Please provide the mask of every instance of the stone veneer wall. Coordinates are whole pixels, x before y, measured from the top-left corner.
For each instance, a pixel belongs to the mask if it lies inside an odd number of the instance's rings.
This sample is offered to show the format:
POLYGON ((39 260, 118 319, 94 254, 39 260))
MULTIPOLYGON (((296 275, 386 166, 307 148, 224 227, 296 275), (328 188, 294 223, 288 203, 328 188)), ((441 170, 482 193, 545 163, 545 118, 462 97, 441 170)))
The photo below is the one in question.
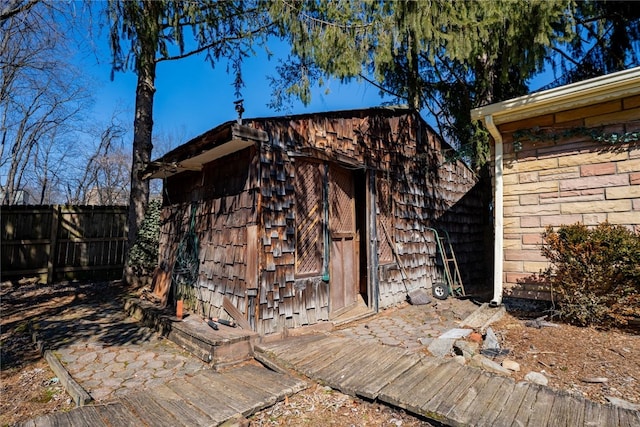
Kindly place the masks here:
POLYGON ((640 131, 640 95, 622 99, 536 117, 498 126, 504 141, 504 282, 505 295, 534 299, 549 299, 550 293, 546 286, 535 280, 535 275, 548 266, 547 260, 541 255, 542 233, 547 226, 557 227, 564 224, 582 223, 591 226, 605 221, 626 226, 640 232, 640 143, 636 141, 612 144, 597 140, 594 136, 623 135, 640 131))

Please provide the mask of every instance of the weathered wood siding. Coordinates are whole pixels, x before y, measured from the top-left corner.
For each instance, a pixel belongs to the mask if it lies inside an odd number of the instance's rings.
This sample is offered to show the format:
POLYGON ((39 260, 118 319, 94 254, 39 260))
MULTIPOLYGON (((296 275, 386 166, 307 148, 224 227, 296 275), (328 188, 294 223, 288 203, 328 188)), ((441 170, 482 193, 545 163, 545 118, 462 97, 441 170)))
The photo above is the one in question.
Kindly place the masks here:
MULTIPOLYGON (((200 171, 183 172, 166 179, 160 261, 173 265, 178 245, 189 227, 192 202, 197 205, 196 227, 200 243, 200 273, 198 285, 202 300, 193 309, 199 314, 203 304, 206 314, 222 314, 222 297, 228 297, 247 318, 258 333, 265 334, 330 320, 330 279, 328 275, 326 237, 321 235, 329 220, 323 206, 335 166, 344 171, 357 170, 353 175, 360 187, 356 202, 361 208, 355 212, 361 227, 365 224, 363 205, 376 211, 376 233, 360 231, 360 238, 368 236, 375 240, 376 253, 366 259, 374 265, 361 265, 360 271, 373 275, 378 287, 372 293, 381 308, 406 300, 405 286, 428 288, 443 276, 436 253, 435 238, 427 227, 444 228, 450 233, 466 286, 484 284, 483 207, 477 189, 477 177, 460 161, 446 161, 444 151, 451 151, 417 115, 405 109, 372 109, 265 119, 246 120, 244 126, 265 132, 269 136, 252 147, 209 163, 200 171), (398 263, 392 253, 395 247, 410 278, 403 282, 398 263), (391 243, 382 231, 382 221, 391 233, 391 243)), ((366 251, 370 241, 355 246, 356 257, 366 251)))
POLYGON ((377 190, 388 187, 388 192, 377 201, 377 230, 379 269, 379 307, 385 307, 406 300, 405 286, 430 288, 432 282, 441 280, 443 274, 438 264, 434 234, 425 227, 444 228, 449 232, 460 263, 463 279, 469 285, 483 286, 485 272, 483 266, 483 208, 480 196, 471 192, 477 182, 476 176, 460 161, 446 161, 444 151, 449 149, 421 119, 410 113, 399 114, 397 110, 377 110, 364 112, 332 113, 268 120, 256 120, 251 125, 266 132, 271 139, 261 147, 261 221, 265 227, 260 229, 263 257, 258 317, 264 322, 259 331, 263 333, 310 324, 329 318, 329 284, 319 276, 297 278, 295 268, 295 232, 296 218, 294 182, 297 159, 311 157, 325 161, 362 166, 376 174, 377 190), (409 277, 409 283, 404 282, 389 243, 382 232, 380 221, 385 221, 409 277))
MULTIPOLYGON (((313 286, 308 290, 294 287, 295 281, 295 206, 294 165, 286 152, 286 145, 274 135, 270 135, 271 140, 260 147, 260 182, 261 196, 258 210, 260 217, 259 237, 261 260, 259 267, 258 332, 267 333, 310 323, 293 318, 306 314, 305 301, 311 298, 308 294, 313 293, 313 286)), ((327 320, 326 316, 314 320, 327 320)))
POLYGON ((626 226, 633 230, 640 230, 640 147, 637 141, 613 144, 597 141, 592 135, 623 134, 640 131, 640 95, 518 121, 500 126, 504 144, 504 273, 505 293, 510 296, 534 299, 550 299, 550 292, 547 286, 536 280, 535 274, 548 267, 548 261, 541 255, 542 233, 547 226, 555 227, 579 222, 591 226, 604 222, 626 226))
POLYGON ((248 148, 205 165, 201 172, 186 172, 167 179, 161 222, 160 251, 160 263, 164 262, 170 266, 174 265, 178 247, 191 225, 192 204, 196 204, 195 217, 195 229, 199 242, 199 277, 195 292, 196 302, 189 308, 200 314, 204 312, 207 316, 218 317, 222 315, 223 298, 228 297, 242 313, 247 314, 247 293, 256 288, 255 282, 248 287, 247 265, 252 263, 247 256, 257 256, 254 251, 250 254, 247 238, 249 227, 256 224, 259 192, 258 185, 256 148, 248 148))

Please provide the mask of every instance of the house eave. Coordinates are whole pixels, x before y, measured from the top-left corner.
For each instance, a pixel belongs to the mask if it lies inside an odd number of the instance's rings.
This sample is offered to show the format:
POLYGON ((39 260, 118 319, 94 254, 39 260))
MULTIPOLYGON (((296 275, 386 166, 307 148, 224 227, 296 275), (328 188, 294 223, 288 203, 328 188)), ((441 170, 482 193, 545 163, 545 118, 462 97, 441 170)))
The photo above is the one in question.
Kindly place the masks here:
POLYGON ((481 120, 488 116, 492 116, 495 125, 507 123, 584 106, 628 96, 640 94, 640 66, 618 72, 544 91, 527 95, 493 104, 471 110, 472 120, 481 120))
MULTIPOLYGON (((208 133, 195 139, 181 147, 150 163, 144 172, 143 179, 163 179, 187 171, 201 171, 204 165, 211 162, 251 146, 259 142, 269 140, 265 132, 237 124, 231 126, 230 140, 216 140, 205 144, 208 133), (186 146, 192 146, 190 151, 177 151, 186 146)), ((221 133, 219 129, 216 135, 221 133)))
POLYGON ((186 159, 178 162, 166 162, 158 161, 152 162, 150 166, 154 170, 150 170, 144 177, 146 179, 161 179, 169 177, 185 171, 201 171, 205 164, 221 158, 253 145, 255 141, 240 140, 234 139, 218 146, 212 149, 207 150, 198 155, 186 159))

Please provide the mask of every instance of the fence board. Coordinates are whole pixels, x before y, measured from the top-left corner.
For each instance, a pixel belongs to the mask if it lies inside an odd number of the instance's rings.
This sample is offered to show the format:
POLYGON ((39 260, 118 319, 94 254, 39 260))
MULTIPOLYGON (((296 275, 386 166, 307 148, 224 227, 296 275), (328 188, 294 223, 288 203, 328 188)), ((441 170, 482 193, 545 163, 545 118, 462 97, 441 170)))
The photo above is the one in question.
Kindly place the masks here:
POLYGON ((42 281, 51 282, 64 279, 83 279, 104 280, 120 277, 124 263, 127 234, 127 206, 66 206, 57 205, 53 206, 3 206, 0 210, 1 228, 0 232, 1 270, 1 280, 14 280, 26 277, 38 277, 42 281))

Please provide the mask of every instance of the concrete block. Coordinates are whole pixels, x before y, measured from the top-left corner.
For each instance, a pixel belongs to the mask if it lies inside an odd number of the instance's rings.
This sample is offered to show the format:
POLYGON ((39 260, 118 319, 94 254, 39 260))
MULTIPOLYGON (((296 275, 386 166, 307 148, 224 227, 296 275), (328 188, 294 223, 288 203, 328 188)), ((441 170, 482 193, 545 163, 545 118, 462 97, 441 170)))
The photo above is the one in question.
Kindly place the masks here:
POLYGON ((477 367, 493 373, 509 376, 511 375, 511 371, 503 367, 499 364, 481 355, 477 354, 467 363, 471 366, 477 367))
POLYGON ((439 338, 442 339, 448 339, 450 338, 457 339, 466 337, 472 333, 474 331, 471 329, 454 328, 444 332, 439 338))
POLYGON ((439 337, 431 342, 428 347, 428 349, 434 357, 443 357, 451 355, 456 338, 445 338, 439 337))

